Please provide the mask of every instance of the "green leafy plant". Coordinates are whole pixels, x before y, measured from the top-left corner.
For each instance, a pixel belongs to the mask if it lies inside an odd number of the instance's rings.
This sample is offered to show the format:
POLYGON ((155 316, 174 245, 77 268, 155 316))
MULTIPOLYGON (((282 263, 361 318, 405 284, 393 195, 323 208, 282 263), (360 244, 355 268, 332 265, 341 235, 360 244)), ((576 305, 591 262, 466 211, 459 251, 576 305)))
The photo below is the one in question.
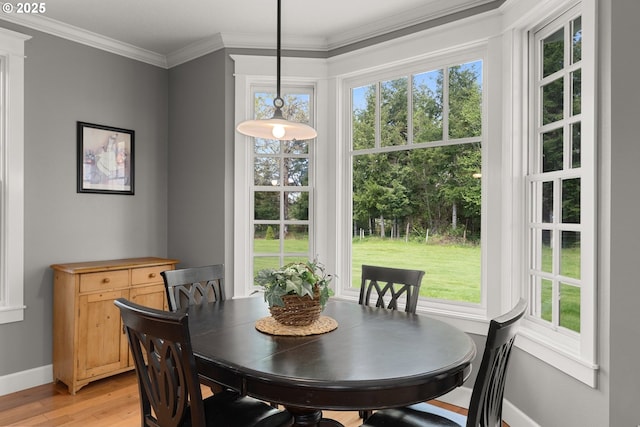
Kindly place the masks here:
POLYGON ((267 228, 265 236, 266 241, 267 240, 274 240, 275 238, 275 234, 272 226, 269 225, 267 228))
POLYGON ((317 289, 319 296, 320 305, 323 309, 332 292, 329 286, 332 279, 331 275, 326 274, 324 266, 316 261, 309 261, 305 262, 296 262, 285 265, 278 269, 264 269, 259 271, 254 282, 264 290, 264 300, 268 303, 269 307, 278 306, 284 306, 283 296, 288 295, 296 295, 303 297, 307 295, 313 299, 315 290, 317 289))

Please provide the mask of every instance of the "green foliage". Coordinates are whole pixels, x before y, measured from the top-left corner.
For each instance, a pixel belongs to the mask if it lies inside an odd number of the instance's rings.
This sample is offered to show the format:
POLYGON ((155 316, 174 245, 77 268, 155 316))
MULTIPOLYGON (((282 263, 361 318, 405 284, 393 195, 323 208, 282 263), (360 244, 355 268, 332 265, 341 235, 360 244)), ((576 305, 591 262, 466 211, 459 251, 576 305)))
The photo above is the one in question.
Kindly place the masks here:
POLYGON ((414 85, 412 93, 413 97, 413 120, 414 142, 424 142, 439 141, 443 139, 443 70, 436 70, 413 77, 414 85))
POLYGON ((443 140, 443 105, 449 105, 447 120, 450 138, 456 139, 480 136, 482 129, 482 110, 481 61, 447 68, 448 98, 444 99, 445 70, 437 70, 413 76, 411 88, 408 78, 404 77, 354 89, 360 97, 352 115, 353 147, 356 152, 353 158, 353 207, 354 235, 362 228, 369 234, 386 235, 386 229, 392 225, 396 238, 407 228, 429 229, 436 233, 458 228, 454 218, 454 210, 458 222, 464 225, 466 236, 478 239, 480 233, 481 181, 473 176, 481 171, 481 145, 477 142, 382 152, 374 154, 367 153, 359 154, 358 150, 375 148, 375 129, 379 129, 381 147, 408 145, 408 96, 412 97, 413 143, 443 140), (378 126, 376 117, 381 118, 378 126))
POLYGON ((324 266, 315 261, 307 261, 290 263, 278 269, 266 269, 260 270, 255 278, 256 285, 262 287, 264 291, 264 298, 270 307, 275 306, 284 306, 283 296, 288 295, 297 295, 301 297, 307 295, 312 299, 314 296, 314 289, 318 288, 319 294, 319 302, 323 309, 332 292, 329 285, 333 277, 326 274, 324 266))
POLYGON ((381 146, 395 146, 406 145, 408 141, 408 116, 407 107, 408 85, 408 78, 404 77, 398 79, 382 82, 380 86, 381 97, 380 110, 381 129, 381 146))
POLYGON ((450 138, 463 138, 481 135, 482 115, 482 91, 478 81, 477 71, 472 67, 466 66, 454 66, 449 69, 449 134, 450 138))
POLYGON ((275 238, 275 236, 274 231, 272 226, 268 226, 266 232, 265 236, 265 240, 274 240, 275 238))
POLYGON ((279 219, 279 201, 280 193, 273 191, 256 191, 254 194, 254 201, 255 219, 262 220, 275 220, 279 219))

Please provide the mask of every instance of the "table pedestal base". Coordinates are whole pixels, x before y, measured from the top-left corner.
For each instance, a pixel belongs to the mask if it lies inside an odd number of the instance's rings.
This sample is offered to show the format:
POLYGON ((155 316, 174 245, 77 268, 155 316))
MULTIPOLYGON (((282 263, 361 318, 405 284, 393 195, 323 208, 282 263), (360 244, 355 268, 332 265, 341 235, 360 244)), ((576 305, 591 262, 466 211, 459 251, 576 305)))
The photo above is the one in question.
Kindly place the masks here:
POLYGON ((293 427, 301 427, 305 426, 312 427, 344 427, 344 425, 334 420, 326 418, 322 418, 322 411, 318 410, 304 408, 290 407, 286 407, 286 410, 293 415, 294 419, 293 427))

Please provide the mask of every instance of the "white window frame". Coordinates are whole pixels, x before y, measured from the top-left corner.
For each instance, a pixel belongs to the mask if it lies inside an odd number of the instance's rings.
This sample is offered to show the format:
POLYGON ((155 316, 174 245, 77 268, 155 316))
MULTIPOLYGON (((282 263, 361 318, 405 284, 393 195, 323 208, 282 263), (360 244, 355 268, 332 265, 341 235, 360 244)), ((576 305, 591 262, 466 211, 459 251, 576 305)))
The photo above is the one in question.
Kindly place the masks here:
MULTIPOLYGON (((348 159, 346 168, 348 172, 343 179, 342 190, 348 199, 345 203, 344 222, 345 229, 352 220, 352 167, 354 155, 385 152, 405 149, 415 149, 480 142, 482 147, 482 169, 486 171, 486 126, 488 113, 487 102, 487 43, 479 43, 470 48, 454 49, 447 53, 396 65, 392 64, 370 73, 364 73, 342 80, 342 93, 345 129, 345 139, 343 145, 343 158, 348 159), (393 147, 380 147, 379 134, 379 122, 376 126, 376 147, 372 149, 353 150, 351 146, 351 122, 352 118, 351 93, 352 89, 369 85, 378 85, 382 82, 421 73, 439 70, 447 71, 451 67, 480 60, 482 62, 482 135, 454 140, 444 133, 442 141, 424 143, 409 141, 408 145, 393 147)), ((484 214, 487 210, 485 199, 484 183, 482 187, 481 230, 481 270, 479 279, 481 284, 480 304, 428 299, 424 297, 419 298, 417 311, 422 312, 443 314, 448 316, 487 319, 486 256, 485 233, 486 219, 484 214)), ((344 253, 348 254, 345 259, 349 260, 349 269, 345 276, 347 280, 341 281, 340 295, 348 299, 357 300, 359 296, 359 290, 351 287, 351 240, 346 238, 342 243, 344 253)), ((443 91, 448 91, 449 87, 443 87, 443 91)), ((423 268, 428 270, 428 265, 423 268)))
MULTIPOLYGON (((308 140, 308 154, 301 154, 285 153, 281 150, 276 154, 257 154, 250 149, 251 162, 254 166, 256 157, 268 157, 280 159, 280 173, 286 158, 308 158, 308 184, 304 186, 288 186, 283 183, 285 176, 280 175, 280 182, 274 187, 257 186, 251 181, 249 203, 250 201, 249 212, 255 212, 255 192, 272 190, 276 187, 280 195, 280 213, 284 208, 286 193, 299 191, 308 193, 309 204, 307 220, 289 220, 281 216, 278 220, 256 220, 250 216, 251 226, 249 241, 252 247, 253 258, 260 256, 272 257, 279 256, 281 265, 286 257, 303 257, 314 260, 315 236, 313 225, 315 221, 314 191, 315 187, 315 158, 314 154, 316 146, 313 140, 308 140), (278 223, 280 247, 278 253, 258 254, 253 247, 255 224, 272 224, 278 223), (286 224, 297 225, 307 225, 308 229, 309 246, 306 253, 296 252, 286 252, 284 248, 283 235, 283 229, 286 224)), ((286 85, 281 88, 281 98, 286 99, 286 94, 308 95, 310 100, 309 111, 310 126, 315 127, 315 96, 313 86, 305 85, 286 85)), ((275 93, 273 85, 268 86, 250 85, 251 98, 254 99, 256 93, 275 93)), ((254 144, 251 138, 249 143, 254 144)), ((251 174, 253 179, 255 174, 251 174)))
POLYGON ((24 42, 32 37, 0 28, 0 200, 0 324, 20 321, 24 320, 24 225, 24 42))
MULTIPOLYGON (((234 231, 233 248, 227 247, 227 253, 233 253, 233 266, 230 279, 234 286, 233 297, 245 297, 251 295, 256 289, 253 282, 253 202, 250 196, 253 185, 253 167, 252 138, 241 134, 236 131, 234 153, 234 231)), ((235 115, 236 123, 253 118, 253 88, 276 87, 275 73, 276 69, 276 59, 271 57, 244 55, 230 55, 235 63, 235 115)), ((327 89, 326 74, 326 59, 295 58, 284 57, 282 61, 282 74, 281 83, 284 88, 308 87, 314 94, 311 122, 316 123, 327 123, 326 112, 327 89)), ((318 221, 325 221, 314 212, 309 211, 309 235, 315 237, 310 240, 309 252, 317 256, 320 262, 327 266, 327 271, 332 271, 332 262, 328 259, 322 236, 318 236, 317 230, 327 229, 318 221)), ((320 159, 324 155, 322 147, 327 145, 327 130, 316 127, 319 136, 309 144, 310 183, 316 183, 320 159)), ((317 206, 317 192, 314 188, 310 193, 310 210, 317 206)))
POLYGON ((530 36, 562 16, 563 23, 578 15, 582 16, 582 99, 581 190, 583 201, 581 207, 581 281, 585 284, 581 289, 581 323, 580 334, 570 334, 554 331, 528 315, 524 320, 515 344, 520 348, 592 387, 596 387, 598 369, 596 349, 597 340, 596 267, 597 257, 595 240, 597 219, 596 204, 596 113, 596 0, 554 0, 527 12, 524 19, 515 8, 507 11, 508 21, 512 12, 515 24, 505 32, 505 57, 510 58, 510 67, 505 71, 512 86, 506 89, 514 95, 505 102, 505 123, 509 123, 505 137, 505 152, 510 159, 510 183, 512 200, 506 208, 506 224, 512 224, 511 241, 504 247, 505 258, 503 262, 506 280, 521 284, 519 289, 514 289, 514 296, 527 294, 527 285, 529 281, 528 218, 529 204, 526 191, 529 156, 529 141, 535 133, 530 125, 536 107, 528 86, 533 84, 529 73, 532 61, 530 36))
MULTIPOLYGON (((379 76, 381 81, 392 75, 391 68, 403 69, 405 73, 417 64, 421 64, 419 72, 476 59, 483 59, 483 102, 485 106, 482 129, 483 141, 489 141, 482 148, 482 264, 481 268, 482 304, 474 306, 436 301, 419 302, 418 311, 452 324, 470 333, 486 334, 489 319, 507 311, 512 305, 514 296, 510 289, 506 292, 501 285, 502 274, 500 252, 505 240, 500 237, 503 222, 501 218, 503 207, 501 192, 488 193, 487 189, 503 185, 501 171, 503 164, 501 141, 502 128, 500 112, 503 101, 500 97, 502 82, 501 54, 503 46, 501 38, 502 16, 498 10, 401 38, 330 59, 329 76, 336 81, 335 104, 338 110, 336 131, 337 151, 334 159, 340 166, 337 177, 335 193, 338 203, 336 210, 337 228, 334 236, 351 236, 352 225, 350 212, 352 204, 348 180, 351 174, 349 157, 350 125, 350 87, 359 86, 355 83, 362 75, 367 75, 367 83, 373 82, 372 77, 379 76), (492 235, 493 239, 485 239, 484 235, 492 235)), ((335 242, 337 255, 337 297, 357 301, 357 292, 344 290, 341 281, 350 281, 351 260, 348 256, 351 244, 350 238, 335 242)))

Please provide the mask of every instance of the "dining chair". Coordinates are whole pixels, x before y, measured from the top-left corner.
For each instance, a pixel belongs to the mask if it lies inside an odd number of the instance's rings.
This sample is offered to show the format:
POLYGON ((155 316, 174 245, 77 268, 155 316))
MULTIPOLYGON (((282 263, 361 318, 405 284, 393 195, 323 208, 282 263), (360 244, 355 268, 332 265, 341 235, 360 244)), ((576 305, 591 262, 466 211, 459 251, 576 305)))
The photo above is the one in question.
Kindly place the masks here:
POLYGON ((287 427, 293 425, 293 417, 287 411, 281 411, 253 398, 240 396, 237 392, 226 390, 203 399, 197 373, 195 357, 192 350, 187 314, 182 312, 168 312, 138 305, 123 298, 119 298, 113 302, 119 308, 133 358, 138 381, 141 410, 141 427, 161 427, 165 426, 188 427, 230 426, 237 427, 287 427))
MULTIPOLYGON (((170 270, 167 270, 160 273, 164 282, 170 311, 177 311, 185 308, 191 305, 196 305, 205 304, 211 302, 221 301, 225 299, 224 285, 224 264, 217 264, 204 266, 170 270)), ((223 387, 219 384, 205 377, 200 378, 201 383, 210 387, 213 393, 217 393, 221 391, 223 387)))
POLYGON ((375 307, 384 307, 390 309, 398 309, 398 302, 404 295, 405 301, 405 312, 412 313, 416 312, 417 304, 421 282, 425 272, 420 270, 413 270, 378 266, 362 265, 359 304, 364 305, 370 305, 372 294, 375 301, 375 307))
POLYGON ((212 265, 171 270, 161 272, 165 286, 170 310, 175 311, 187 306, 210 302, 220 301, 225 299, 224 285, 224 264, 212 265))
POLYGON ((509 358, 518 329, 527 307, 527 302, 521 298, 518 303, 509 312, 491 320, 487 336, 485 348, 476 380, 474 384, 467 416, 457 413, 426 403, 420 403, 406 407, 380 410, 369 417, 361 427, 434 427, 439 426, 494 427, 502 425, 502 415, 503 397, 509 358))
MULTIPOLYGON (((422 279, 425 273, 424 271, 377 266, 366 265, 362 265, 359 304, 368 306, 373 299, 375 299, 375 306, 390 309, 398 309, 398 301, 404 297, 405 303, 405 312, 411 313, 415 314, 422 279)), ((365 421, 373 412, 369 410, 360 410, 359 415, 365 421)))

